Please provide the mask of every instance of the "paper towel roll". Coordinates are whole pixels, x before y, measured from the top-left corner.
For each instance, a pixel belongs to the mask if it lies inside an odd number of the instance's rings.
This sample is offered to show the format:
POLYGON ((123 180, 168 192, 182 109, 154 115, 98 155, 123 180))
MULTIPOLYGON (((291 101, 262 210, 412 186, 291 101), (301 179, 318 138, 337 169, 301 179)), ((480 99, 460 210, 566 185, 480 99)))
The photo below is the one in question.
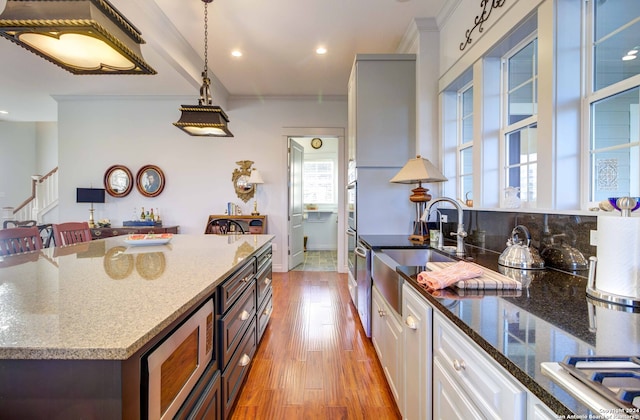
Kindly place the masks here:
POLYGON ((640 217, 603 216, 598 215, 598 224, 597 257, 596 288, 601 291, 622 296, 640 299, 640 217))

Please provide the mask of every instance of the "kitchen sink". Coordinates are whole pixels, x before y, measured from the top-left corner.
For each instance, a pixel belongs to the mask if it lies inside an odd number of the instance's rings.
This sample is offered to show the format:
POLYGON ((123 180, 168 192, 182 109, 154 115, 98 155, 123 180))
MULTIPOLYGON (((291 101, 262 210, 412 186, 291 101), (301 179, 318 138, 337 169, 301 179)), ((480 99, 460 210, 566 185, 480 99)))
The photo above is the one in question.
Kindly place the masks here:
POLYGON ((373 283, 392 308, 399 314, 401 313, 403 279, 396 271, 396 266, 425 266, 428 261, 445 262, 457 261, 455 259, 430 249, 404 248, 400 249, 384 248, 383 249, 375 250, 372 261, 372 279, 373 283))
POLYGON ((454 259, 446 255, 436 252, 431 249, 424 249, 410 248, 398 249, 384 248, 379 251, 387 255, 399 265, 404 266, 425 266, 427 261, 446 262, 455 261, 454 259))

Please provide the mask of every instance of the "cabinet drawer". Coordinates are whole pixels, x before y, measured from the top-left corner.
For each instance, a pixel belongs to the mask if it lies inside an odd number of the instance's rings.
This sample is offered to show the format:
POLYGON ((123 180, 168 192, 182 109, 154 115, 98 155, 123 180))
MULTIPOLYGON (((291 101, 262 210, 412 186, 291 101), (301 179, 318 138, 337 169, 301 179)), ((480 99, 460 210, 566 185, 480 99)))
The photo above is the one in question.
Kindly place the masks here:
POLYGON ((524 419, 526 410, 526 391, 501 368, 494 363, 477 345, 461 334, 451 323, 440 316, 434 316, 434 358, 438 358, 444 367, 457 381, 487 418, 495 418, 524 419))
POLYGON ((224 314, 246 289, 250 284, 253 279, 255 272, 255 261, 252 257, 248 263, 231 276, 220 285, 218 294, 219 298, 219 314, 224 314))
POLYGON ((442 366, 439 358, 434 358, 433 369, 433 420, 452 420, 456 419, 463 420, 481 420, 484 418, 475 406, 469 400, 464 392, 442 366))
POLYGON ((258 332, 258 336, 257 341, 260 342, 269 321, 273 310, 272 292, 269 292, 263 303, 260 307, 257 313, 258 332))
POLYGON ((257 306, 260 306, 269 292, 272 290, 272 265, 265 266, 258 274, 256 279, 257 283, 257 306))
POLYGON ((271 265, 272 255, 272 248, 269 244, 268 248, 263 251, 259 254, 258 254, 256 258, 257 262, 257 270, 260 271, 267 265, 271 265))
POLYGON ((236 351, 222 375, 222 396, 223 410, 224 414, 223 418, 228 418, 234 402, 241 388, 244 379, 249 370, 251 361, 255 353, 257 346, 256 323, 254 320, 251 324, 243 337, 236 351))
POLYGON ((222 369, 230 359, 244 333, 256 314, 256 291, 255 282, 252 280, 249 287, 232 307, 219 321, 219 329, 221 336, 221 343, 220 362, 222 369))

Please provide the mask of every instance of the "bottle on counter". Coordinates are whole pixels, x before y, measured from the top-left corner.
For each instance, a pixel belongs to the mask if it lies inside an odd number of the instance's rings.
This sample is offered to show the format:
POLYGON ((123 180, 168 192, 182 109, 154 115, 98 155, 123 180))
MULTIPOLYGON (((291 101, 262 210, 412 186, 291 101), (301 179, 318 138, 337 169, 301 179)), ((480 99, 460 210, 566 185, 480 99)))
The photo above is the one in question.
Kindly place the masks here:
POLYGON ((146 216, 144 209, 144 207, 141 207, 140 220, 143 221, 145 220, 146 216))
POLYGON ((150 219, 151 221, 155 221, 154 212, 153 208, 151 208, 149 213, 150 219))

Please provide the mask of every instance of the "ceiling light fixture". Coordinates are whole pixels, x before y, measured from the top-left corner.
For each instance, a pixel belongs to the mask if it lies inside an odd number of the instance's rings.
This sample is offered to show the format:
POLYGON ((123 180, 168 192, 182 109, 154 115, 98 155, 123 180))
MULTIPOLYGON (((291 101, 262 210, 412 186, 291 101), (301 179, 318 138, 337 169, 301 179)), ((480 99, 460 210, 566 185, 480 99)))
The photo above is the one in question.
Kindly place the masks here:
POLYGON ((327 49, 323 47, 319 47, 316 49, 316 53, 319 55, 323 55, 327 53, 327 49))
POLYGON ((203 83, 200 89, 199 105, 181 105, 180 110, 182 113, 179 121, 172 124, 193 136, 234 137, 227 127, 229 120, 225 112, 218 106, 213 106, 212 103, 210 81, 208 74, 208 16, 207 5, 214 0, 202 0, 204 4, 204 69, 202 73, 203 83))
POLYGON ((141 53, 140 45, 145 43, 139 31, 106 0, 78 0, 72 1, 50 0, 6 0, 6 5, 0 15, 0 35, 28 50, 76 75, 87 74, 156 74, 156 71, 145 62, 141 53))
POLYGON ((239 50, 233 50, 231 53, 232 56, 237 57, 241 57, 243 55, 241 51, 239 50))

